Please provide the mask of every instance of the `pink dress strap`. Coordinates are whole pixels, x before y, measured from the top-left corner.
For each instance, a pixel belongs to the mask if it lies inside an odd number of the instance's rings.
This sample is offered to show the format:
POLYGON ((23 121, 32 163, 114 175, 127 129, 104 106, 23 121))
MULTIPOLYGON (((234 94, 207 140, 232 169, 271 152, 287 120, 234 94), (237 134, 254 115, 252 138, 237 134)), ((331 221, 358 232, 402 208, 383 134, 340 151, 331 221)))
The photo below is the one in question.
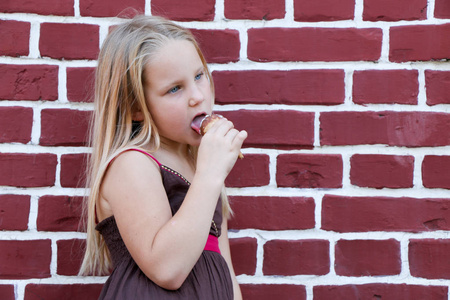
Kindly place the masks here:
POLYGON ((218 253, 221 254, 219 246, 218 239, 216 236, 210 234, 208 237, 206 244, 204 248, 204 251, 213 251, 218 253))
POLYGON ((137 148, 129 148, 131 149, 124 150, 124 152, 131 151, 136 151, 142 153, 146 155, 155 161, 158 165, 159 166, 163 165, 153 156, 147 152, 137 148))

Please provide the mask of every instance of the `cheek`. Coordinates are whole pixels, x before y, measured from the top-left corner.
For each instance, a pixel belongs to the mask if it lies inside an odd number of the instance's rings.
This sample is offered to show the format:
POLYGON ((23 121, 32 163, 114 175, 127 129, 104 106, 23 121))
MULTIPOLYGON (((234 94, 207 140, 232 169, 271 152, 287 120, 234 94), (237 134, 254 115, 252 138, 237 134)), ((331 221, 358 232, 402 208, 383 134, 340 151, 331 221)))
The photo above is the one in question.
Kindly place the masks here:
POLYGON ((203 84, 202 82, 202 88, 204 91, 205 98, 209 101, 213 101, 211 86, 208 80, 205 80, 203 84))
POLYGON ((165 124, 166 120, 166 116, 160 108, 159 106, 155 106, 150 104, 149 107, 149 112, 152 119, 154 123, 158 129, 162 126, 161 125, 165 124))
POLYGON ((184 124, 185 120, 182 118, 186 115, 181 112, 180 113, 176 107, 167 107, 163 108, 160 108, 154 115, 153 119, 158 129, 163 131, 172 130, 177 128, 181 128, 184 124))

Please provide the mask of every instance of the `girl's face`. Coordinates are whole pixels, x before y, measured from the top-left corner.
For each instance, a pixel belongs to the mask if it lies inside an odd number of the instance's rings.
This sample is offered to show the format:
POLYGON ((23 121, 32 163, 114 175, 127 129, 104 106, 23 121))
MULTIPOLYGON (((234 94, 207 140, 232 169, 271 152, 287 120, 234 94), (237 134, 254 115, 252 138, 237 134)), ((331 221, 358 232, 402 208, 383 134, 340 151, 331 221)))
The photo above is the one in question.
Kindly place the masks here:
POLYGON ((206 71, 194 46, 191 42, 183 40, 170 40, 154 54, 145 69, 145 78, 144 91, 151 115, 157 127, 162 141, 166 144, 176 143, 198 146, 202 137, 192 129, 191 125, 195 117, 204 114, 210 114, 212 110, 212 93, 209 80, 206 76, 206 71))

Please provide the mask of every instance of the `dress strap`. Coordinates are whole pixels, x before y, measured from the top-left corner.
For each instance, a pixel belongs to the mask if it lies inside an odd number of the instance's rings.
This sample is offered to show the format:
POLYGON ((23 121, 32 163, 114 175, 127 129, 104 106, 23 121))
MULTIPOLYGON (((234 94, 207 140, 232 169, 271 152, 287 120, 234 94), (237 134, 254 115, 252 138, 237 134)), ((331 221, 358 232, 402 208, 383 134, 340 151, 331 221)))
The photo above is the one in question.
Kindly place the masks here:
POLYGON ((204 246, 204 251, 213 251, 218 253, 221 254, 219 246, 218 239, 217 237, 210 234, 208 237, 205 247, 204 246))
POLYGON ((147 152, 142 150, 138 148, 129 148, 131 149, 127 149, 122 152, 122 153, 128 151, 136 151, 142 153, 146 155, 155 161, 158 165, 159 166, 163 165, 153 156, 147 152))

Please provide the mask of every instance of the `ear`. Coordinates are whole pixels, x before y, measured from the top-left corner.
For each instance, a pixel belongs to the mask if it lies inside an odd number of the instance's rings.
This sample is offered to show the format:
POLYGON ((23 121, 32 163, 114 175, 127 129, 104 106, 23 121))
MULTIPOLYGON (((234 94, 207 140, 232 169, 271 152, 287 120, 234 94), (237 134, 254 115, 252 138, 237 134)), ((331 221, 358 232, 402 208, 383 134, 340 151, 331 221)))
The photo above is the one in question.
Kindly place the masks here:
POLYGON ((135 121, 142 122, 144 119, 144 115, 141 110, 137 111, 136 111, 132 113, 132 120, 135 121))

